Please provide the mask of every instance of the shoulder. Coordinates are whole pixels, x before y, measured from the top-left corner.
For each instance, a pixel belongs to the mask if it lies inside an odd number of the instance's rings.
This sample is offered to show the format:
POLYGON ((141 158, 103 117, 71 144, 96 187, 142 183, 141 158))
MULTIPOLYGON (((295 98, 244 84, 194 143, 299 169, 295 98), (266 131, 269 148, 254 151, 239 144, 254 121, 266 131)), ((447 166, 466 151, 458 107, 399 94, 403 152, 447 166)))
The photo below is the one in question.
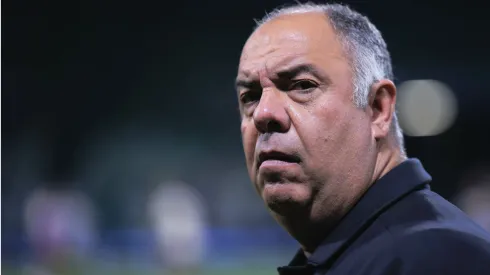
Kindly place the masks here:
POLYGON ((402 245, 398 251, 407 253, 413 250, 417 250, 423 247, 427 250, 433 250, 449 248, 457 248, 466 250, 487 252, 490 256, 490 235, 482 231, 478 231, 472 232, 458 229, 449 225, 443 226, 445 225, 435 224, 434 226, 426 225, 425 227, 417 228, 413 228, 400 235, 394 239, 394 244, 402 245))
POLYGON ((480 234, 472 232, 468 232, 449 227, 441 227, 435 226, 418 230, 410 231, 393 240, 393 247, 391 251, 395 252, 393 256, 400 265, 404 272, 401 274, 483 274, 490 269, 490 238, 484 233, 480 234))

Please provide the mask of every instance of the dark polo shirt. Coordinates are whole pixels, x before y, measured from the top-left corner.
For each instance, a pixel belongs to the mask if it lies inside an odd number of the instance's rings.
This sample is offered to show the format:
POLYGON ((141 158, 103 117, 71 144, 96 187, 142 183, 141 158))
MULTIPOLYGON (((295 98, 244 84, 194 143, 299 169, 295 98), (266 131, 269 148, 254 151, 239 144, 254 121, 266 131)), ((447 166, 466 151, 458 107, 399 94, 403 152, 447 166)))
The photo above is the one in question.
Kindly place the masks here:
POLYGON ((431 191, 429 185, 431 178, 417 159, 409 159, 396 167, 376 182, 342 220, 308 259, 299 251, 288 266, 278 268, 279 274, 353 274, 357 275, 370 274, 407 274, 422 275, 429 274, 480 275, 490 275, 490 234, 472 221, 458 208, 437 194, 431 191))

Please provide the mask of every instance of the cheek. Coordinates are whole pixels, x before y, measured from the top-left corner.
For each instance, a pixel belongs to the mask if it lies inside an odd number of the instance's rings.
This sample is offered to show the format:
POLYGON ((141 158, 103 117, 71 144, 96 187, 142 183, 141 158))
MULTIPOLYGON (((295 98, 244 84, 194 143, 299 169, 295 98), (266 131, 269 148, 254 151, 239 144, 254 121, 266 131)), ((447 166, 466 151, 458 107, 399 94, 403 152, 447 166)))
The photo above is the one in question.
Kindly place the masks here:
POLYGON ((341 160, 350 157, 352 149, 356 148, 355 143, 356 141, 355 136, 362 133, 358 133, 359 130, 356 125, 358 118, 353 116, 349 107, 342 103, 325 100, 323 105, 318 107, 312 114, 313 119, 312 123, 302 125, 309 128, 302 131, 311 133, 311 135, 304 135, 303 139, 308 150, 315 162, 314 166, 325 167, 334 167, 342 162, 341 160))
POLYGON ((252 122, 246 121, 242 121, 241 127, 242 141, 244 151, 247 163, 248 168, 250 169, 254 159, 255 150, 256 142, 258 135, 257 131, 254 124, 252 122))
POLYGON ((322 126, 321 131, 325 135, 317 137, 317 146, 323 149, 323 153, 317 157, 322 157, 322 161, 330 163, 330 165, 339 169, 347 162, 356 162, 361 160, 368 147, 371 134, 369 123, 362 114, 362 111, 355 109, 355 107, 345 106, 341 109, 332 110, 328 114, 324 114, 325 119, 322 126))

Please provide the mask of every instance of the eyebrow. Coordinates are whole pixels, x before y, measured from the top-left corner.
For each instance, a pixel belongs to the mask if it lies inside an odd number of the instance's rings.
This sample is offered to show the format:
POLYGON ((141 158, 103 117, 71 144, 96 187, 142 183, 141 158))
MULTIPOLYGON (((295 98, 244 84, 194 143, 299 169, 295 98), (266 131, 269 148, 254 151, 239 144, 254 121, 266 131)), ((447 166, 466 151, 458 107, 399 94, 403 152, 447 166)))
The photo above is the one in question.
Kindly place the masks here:
MULTIPOLYGON (((302 63, 302 64, 290 66, 279 70, 276 74, 278 78, 286 78, 290 79, 304 73, 310 74, 314 76, 320 80, 324 82, 330 82, 328 77, 318 69, 315 65, 308 63, 302 63)), ((241 88, 252 88, 258 84, 258 80, 249 80, 237 78, 235 83, 235 87, 237 91, 241 88)))
POLYGON ((288 68, 282 69, 276 74, 280 78, 293 78, 300 74, 305 73, 310 74, 322 80, 326 80, 326 76, 314 65, 309 63, 302 63, 304 64, 295 65, 288 68))
POLYGON ((238 92, 239 88, 252 88, 257 81, 258 80, 248 80, 236 78, 238 79, 235 82, 235 88, 238 92))

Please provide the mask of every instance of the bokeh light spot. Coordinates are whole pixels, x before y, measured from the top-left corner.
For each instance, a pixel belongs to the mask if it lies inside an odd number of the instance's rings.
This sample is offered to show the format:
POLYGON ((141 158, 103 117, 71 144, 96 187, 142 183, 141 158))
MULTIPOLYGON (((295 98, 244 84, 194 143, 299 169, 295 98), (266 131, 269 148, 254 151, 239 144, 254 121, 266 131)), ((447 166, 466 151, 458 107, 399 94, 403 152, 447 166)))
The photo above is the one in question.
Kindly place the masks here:
POLYGON ((401 126, 405 134, 409 136, 434 136, 442 133, 451 127, 457 115, 458 110, 456 97, 448 85, 436 80, 412 80, 401 83, 398 88, 398 114, 401 126))

